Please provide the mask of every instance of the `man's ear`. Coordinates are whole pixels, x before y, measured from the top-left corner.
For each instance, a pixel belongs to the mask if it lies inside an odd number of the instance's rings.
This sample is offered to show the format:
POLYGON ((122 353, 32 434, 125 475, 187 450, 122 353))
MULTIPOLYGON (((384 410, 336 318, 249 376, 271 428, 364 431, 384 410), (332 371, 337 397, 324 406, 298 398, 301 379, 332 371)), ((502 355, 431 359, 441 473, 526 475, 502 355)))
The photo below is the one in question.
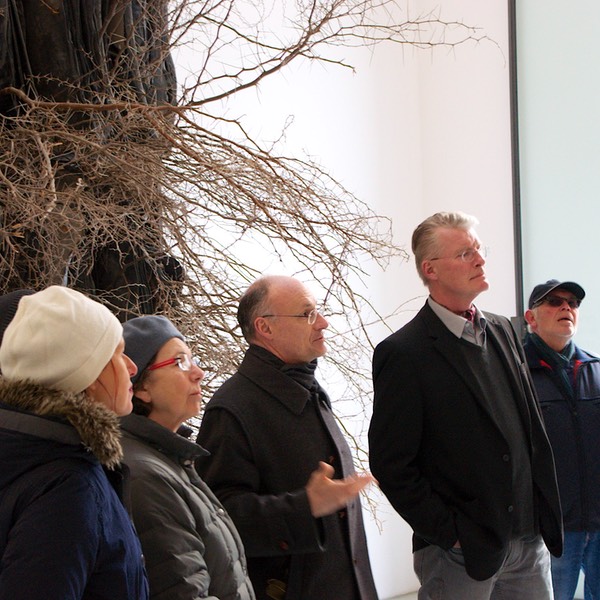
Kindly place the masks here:
POLYGON ((271 326, 267 318, 261 317, 257 317, 255 321, 255 330, 257 337, 271 338, 271 326))
POLYGON ((437 279, 437 273, 435 267, 434 262, 429 260, 424 260, 421 266, 421 270, 426 279, 431 280, 437 279))
POLYGON ((529 309, 525 312, 524 316, 525 320, 530 327, 534 328, 534 327, 536 323, 535 314, 533 310, 529 309))

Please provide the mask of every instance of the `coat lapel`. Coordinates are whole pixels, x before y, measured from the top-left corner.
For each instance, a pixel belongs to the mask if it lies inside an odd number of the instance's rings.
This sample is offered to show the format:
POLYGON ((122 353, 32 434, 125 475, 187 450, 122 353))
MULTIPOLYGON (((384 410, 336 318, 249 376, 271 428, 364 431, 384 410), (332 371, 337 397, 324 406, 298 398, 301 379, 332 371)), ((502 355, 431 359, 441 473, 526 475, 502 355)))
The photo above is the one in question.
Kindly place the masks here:
MULTIPOLYGON (((502 325, 493 314, 487 313, 485 315, 487 322, 486 331, 487 343, 493 344, 504 366, 520 414, 527 432, 530 431, 531 421, 524 384, 519 369, 522 361, 502 325)), ((456 345, 446 327, 426 303, 422 313, 435 348, 453 368, 476 399, 494 421, 494 416, 477 377, 473 377, 473 373, 469 366, 465 364, 463 357, 456 350, 456 345)))
POLYGON ((421 312, 425 322, 430 336, 432 340, 433 346, 452 367, 461 378, 464 384, 489 414, 489 408, 485 400, 483 391, 479 384, 478 380, 472 376, 472 371, 465 363, 463 358, 456 350, 456 344, 452 333, 450 333, 446 327, 429 306, 427 303, 421 312))
POLYGON ((532 420, 530 412, 530 406, 536 407, 535 397, 525 373, 526 366, 523 358, 519 353, 516 347, 514 338, 511 340, 504 326, 492 315, 486 315, 490 342, 494 344, 506 368, 517 407, 521 416, 524 427, 531 441, 531 434, 532 420))

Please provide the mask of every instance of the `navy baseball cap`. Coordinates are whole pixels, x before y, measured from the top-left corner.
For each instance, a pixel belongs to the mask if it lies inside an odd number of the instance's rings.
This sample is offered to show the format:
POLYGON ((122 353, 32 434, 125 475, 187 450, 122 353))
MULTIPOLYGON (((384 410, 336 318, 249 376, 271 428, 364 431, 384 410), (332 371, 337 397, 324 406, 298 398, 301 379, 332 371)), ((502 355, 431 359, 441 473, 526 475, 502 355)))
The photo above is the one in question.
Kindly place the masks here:
POLYGON ((577 299, 583 300, 585 296, 585 291, 579 284, 569 281, 561 282, 555 279, 551 279, 534 287, 529 299, 528 308, 530 309, 547 295, 547 294, 556 289, 564 289, 569 291, 574 294, 577 299))

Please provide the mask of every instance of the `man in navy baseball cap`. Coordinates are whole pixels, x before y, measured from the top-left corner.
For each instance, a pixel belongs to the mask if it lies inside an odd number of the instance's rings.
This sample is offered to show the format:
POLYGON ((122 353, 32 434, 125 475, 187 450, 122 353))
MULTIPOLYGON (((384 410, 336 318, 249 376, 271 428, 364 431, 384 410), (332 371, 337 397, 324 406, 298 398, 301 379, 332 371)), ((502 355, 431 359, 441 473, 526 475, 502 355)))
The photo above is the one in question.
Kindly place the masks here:
POLYGON ((585 295, 584 289, 575 282, 552 279, 535 287, 531 294, 525 316, 529 331, 524 346, 527 360, 543 413, 547 434, 553 448, 564 523, 564 550, 561 558, 552 557, 551 570, 555 598, 569 599, 574 597, 581 569, 585 574, 586 597, 600 597, 600 470, 597 459, 600 434, 600 411, 596 403, 600 395, 600 357, 578 347, 573 341, 579 322, 579 307, 585 295))

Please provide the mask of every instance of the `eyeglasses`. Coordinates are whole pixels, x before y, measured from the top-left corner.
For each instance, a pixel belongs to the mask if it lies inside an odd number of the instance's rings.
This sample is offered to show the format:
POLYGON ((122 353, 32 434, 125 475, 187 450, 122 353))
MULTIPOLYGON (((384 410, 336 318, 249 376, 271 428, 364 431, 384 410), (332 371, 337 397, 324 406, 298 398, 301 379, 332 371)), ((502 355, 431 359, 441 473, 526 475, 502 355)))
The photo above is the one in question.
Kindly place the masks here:
POLYGON ((193 366, 199 367, 199 361, 196 357, 191 357, 185 354, 183 354, 154 364, 147 367, 147 370, 150 371, 158 369, 169 365, 176 364, 180 370, 186 372, 191 370, 193 366))
POLYGON ((275 317, 300 318, 306 318, 309 325, 313 325, 316 321, 317 317, 320 313, 319 308, 315 308, 310 311, 306 311, 302 314, 294 315, 285 315, 271 314, 261 315, 262 318, 275 317))
POLYGON ((469 248, 465 250, 459 254, 453 257, 437 257, 428 259, 432 261, 434 260, 449 259, 459 259, 466 263, 470 263, 474 261, 476 254, 483 258, 487 257, 489 253, 489 248, 482 246, 478 248, 469 248))
POLYGON ((581 299, 574 298, 570 299, 558 296, 548 295, 537 301, 533 306, 536 307, 543 303, 546 303, 555 308, 561 307, 565 301, 572 310, 576 309, 580 307, 581 303, 581 299))

